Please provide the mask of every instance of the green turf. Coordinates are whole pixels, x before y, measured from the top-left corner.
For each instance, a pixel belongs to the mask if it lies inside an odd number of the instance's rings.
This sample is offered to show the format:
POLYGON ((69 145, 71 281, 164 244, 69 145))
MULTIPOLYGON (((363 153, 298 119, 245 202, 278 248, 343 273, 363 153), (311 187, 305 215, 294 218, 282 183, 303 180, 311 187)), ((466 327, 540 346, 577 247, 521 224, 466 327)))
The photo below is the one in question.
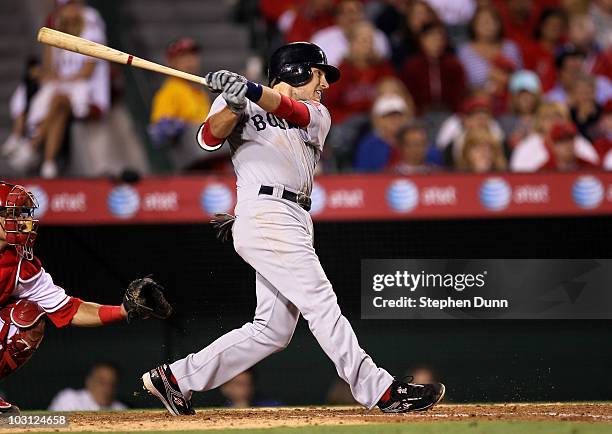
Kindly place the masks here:
MULTIPOLYGON (((604 423, 558 422, 540 422, 484 421, 482 422, 442 422, 424 423, 420 422, 407 424, 381 424, 334 426, 313 426, 293 428, 284 427, 265 429, 200 430, 172 431, 183 434, 193 434, 197 433, 208 434, 222 433, 227 434, 281 434, 285 433, 292 434, 605 434, 612 434, 612 424, 604 423)), ((146 434, 167 434, 171 431, 146 431, 146 434)), ((56 434, 58 431, 49 431, 36 434, 56 434)), ((90 433, 88 430, 71 434, 79 434, 90 433)), ((113 433, 118 434, 123 432, 118 431, 113 433)))

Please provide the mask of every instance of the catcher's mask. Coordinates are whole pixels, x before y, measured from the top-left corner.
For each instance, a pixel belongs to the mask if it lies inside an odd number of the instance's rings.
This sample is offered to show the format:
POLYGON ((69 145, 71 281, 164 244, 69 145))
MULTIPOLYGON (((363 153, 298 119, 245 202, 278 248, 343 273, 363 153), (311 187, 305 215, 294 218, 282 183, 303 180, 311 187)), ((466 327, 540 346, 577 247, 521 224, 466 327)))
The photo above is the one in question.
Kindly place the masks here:
POLYGON ((34 218, 34 212, 38 205, 34 196, 23 187, 19 185, 15 185, 0 181, 0 220, 0 224, 6 235, 6 242, 10 245, 15 247, 18 254, 22 257, 29 259, 33 259, 33 247, 37 234, 38 220, 34 218))

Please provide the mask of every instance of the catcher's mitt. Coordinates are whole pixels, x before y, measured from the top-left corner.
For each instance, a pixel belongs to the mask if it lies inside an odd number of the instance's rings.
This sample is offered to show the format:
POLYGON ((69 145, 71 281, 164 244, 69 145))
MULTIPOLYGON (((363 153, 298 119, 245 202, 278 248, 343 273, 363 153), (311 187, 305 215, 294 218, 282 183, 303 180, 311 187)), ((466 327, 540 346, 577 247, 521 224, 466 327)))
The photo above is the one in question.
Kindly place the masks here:
POLYGON ((123 305, 127 313, 127 321, 129 323, 136 319, 146 319, 153 317, 160 319, 166 319, 173 313, 173 309, 164 297, 163 292, 164 288, 149 277, 137 279, 130 283, 125 293, 123 301, 123 305))

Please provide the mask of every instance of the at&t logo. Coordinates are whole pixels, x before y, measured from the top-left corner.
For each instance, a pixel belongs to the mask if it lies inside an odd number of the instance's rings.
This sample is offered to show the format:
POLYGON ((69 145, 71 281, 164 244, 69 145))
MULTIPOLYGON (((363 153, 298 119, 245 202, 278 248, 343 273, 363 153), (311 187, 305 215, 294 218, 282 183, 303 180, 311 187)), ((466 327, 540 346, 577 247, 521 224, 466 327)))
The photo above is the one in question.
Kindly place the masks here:
POLYGON ((117 217, 123 219, 127 219, 135 215, 138 211, 140 207, 140 197, 138 191, 134 188, 128 185, 122 185, 112 189, 108 197, 108 206, 111 213, 117 217))

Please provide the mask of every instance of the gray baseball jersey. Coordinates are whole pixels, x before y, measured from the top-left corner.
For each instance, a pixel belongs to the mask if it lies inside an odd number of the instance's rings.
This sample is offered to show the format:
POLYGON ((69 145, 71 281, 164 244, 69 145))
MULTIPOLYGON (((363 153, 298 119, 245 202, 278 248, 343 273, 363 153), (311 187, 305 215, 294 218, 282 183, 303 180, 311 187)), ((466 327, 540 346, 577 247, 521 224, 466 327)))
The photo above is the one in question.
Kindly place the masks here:
MULTIPOLYGON (((232 155, 232 160, 237 179, 238 188, 256 184, 272 185, 281 184, 292 189, 310 195, 312 188, 312 182, 316 165, 318 161, 331 125, 331 118, 327 109, 321 104, 313 101, 305 102, 310 112, 310 122, 307 128, 301 129, 285 120, 266 112, 253 102, 248 101, 246 108, 233 132, 226 140, 225 146, 229 144, 232 155)), ((217 96, 211 108, 209 117, 227 106, 222 96, 217 96)))
MULTIPOLYGON (((310 329, 321 347, 335 365, 338 375, 348 383, 356 400, 368 408, 373 408, 394 379, 388 372, 378 367, 360 346, 351 325, 341 313, 334 291, 322 268, 313 246, 313 225, 309 214, 295 203, 282 199, 282 191, 286 187, 309 194, 312 188, 314 170, 330 127, 330 115, 324 106, 315 102, 306 102, 310 113, 310 125, 302 129, 293 126, 249 102, 239 122, 227 140, 231 146, 233 163, 237 175, 238 198, 233 232, 234 246, 238 254, 255 269, 257 305, 254 320, 222 336, 205 348, 169 365, 182 392, 188 399, 194 391, 204 391, 218 387, 274 352, 280 351, 289 344, 300 314, 307 320, 310 329), (274 195, 259 195, 260 185, 274 186, 274 195)), ((213 104, 212 114, 221 109, 226 103, 220 96, 213 104)))

